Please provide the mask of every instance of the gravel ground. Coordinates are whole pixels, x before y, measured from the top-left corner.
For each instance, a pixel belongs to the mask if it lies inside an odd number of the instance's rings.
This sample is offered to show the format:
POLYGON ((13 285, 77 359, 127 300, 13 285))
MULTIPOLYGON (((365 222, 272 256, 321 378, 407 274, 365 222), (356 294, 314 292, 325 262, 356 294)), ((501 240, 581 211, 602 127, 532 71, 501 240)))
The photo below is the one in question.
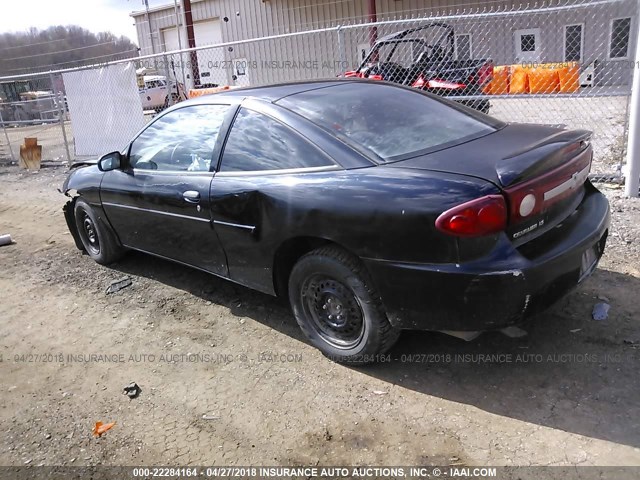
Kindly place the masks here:
POLYGON ((11 233, 16 243, 0 248, 0 465, 174 465, 178 464, 257 465, 399 465, 640 465, 639 353, 640 201, 624 199, 618 186, 604 189, 612 204, 613 223, 605 256, 593 277, 528 326, 528 336, 514 340, 497 333, 483 334, 471 343, 434 333, 405 332, 391 353, 392 361, 363 368, 350 368, 332 363, 304 341, 287 307, 275 299, 192 270, 140 254, 131 254, 111 268, 99 266, 75 249, 60 210, 65 198, 56 192, 67 172, 61 168, 46 168, 37 173, 20 172, 14 167, 0 167, 0 233, 11 233), (594 304, 603 300, 612 305, 607 321, 593 321, 590 315, 594 304), (113 295, 104 294, 109 283, 130 276, 133 285, 113 295), (141 386, 141 396, 132 400, 122 394, 123 387, 134 380, 141 386), (117 423, 99 439, 91 435, 95 421, 117 423))
MULTIPOLYGON (((20 151, 20 147, 26 137, 36 137, 39 144, 43 146, 42 153, 42 159, 46 161, 52 161, 61 162, 67 160, 63 134, 61 125, 57 123, 44 124, 15 127, 5 127, 11 146, 11 150, 9 148, 4 133, 0 127, 0 160, 4 159, 11 159, 10 154, 12 149, 14 158, 17 159, 20 151)), ((71 158, 74 158, 73 138, 70 121, 65 122, 65 129, 69 146, 71 158)))

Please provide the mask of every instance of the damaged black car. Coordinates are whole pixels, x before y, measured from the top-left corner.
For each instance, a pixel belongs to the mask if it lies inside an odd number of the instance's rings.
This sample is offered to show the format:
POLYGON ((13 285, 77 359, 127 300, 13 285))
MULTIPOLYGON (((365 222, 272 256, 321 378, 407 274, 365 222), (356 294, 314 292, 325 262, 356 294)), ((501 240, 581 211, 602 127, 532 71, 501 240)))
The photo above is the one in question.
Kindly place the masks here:
POLYGON ((187 265, 266 293, 288 298, 297 322, 309 341, 333 360, 364 364, 390 349, 402 329, 434 330, 457 334, 501 329, 518 324, 548 307, 591 274, 603 253, 610 220, 608 201, 587 179, 593 154, 588 131, 524 124, 507 124, 462 105, 416 89, 379 81, 345 79, 232 90, 183 102, 157 116, 124 149, 104 155, 97 163, 72 170, 62 190, 71 197, 64 212, 77 246, 102 265, 115 262, 128 250, 136 250, 187 265))

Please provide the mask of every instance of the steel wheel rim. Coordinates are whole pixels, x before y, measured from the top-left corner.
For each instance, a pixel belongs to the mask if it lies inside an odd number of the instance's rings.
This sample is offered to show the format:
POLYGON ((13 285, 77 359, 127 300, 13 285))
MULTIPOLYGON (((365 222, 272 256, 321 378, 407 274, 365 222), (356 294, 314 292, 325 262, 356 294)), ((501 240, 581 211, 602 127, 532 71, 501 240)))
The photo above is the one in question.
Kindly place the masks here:
POLYGON ((350 289, 340 282, 326 275, 316 274, 306 279, 302 286, 302 301, 305 315, 311 320, 310 324, 318 335, 326 342, 334 347, 341 349, 351 349, 360 343, 365 333, 364 315, 359 301, 350 289))
POLYGON ((92 252, 90 253, 96 254, 100 254, 100 246, 98 234, 94 223, 90 216, 83 210, 81 219, 82 223, 80 230, 82 233, 86 248, 92 252))

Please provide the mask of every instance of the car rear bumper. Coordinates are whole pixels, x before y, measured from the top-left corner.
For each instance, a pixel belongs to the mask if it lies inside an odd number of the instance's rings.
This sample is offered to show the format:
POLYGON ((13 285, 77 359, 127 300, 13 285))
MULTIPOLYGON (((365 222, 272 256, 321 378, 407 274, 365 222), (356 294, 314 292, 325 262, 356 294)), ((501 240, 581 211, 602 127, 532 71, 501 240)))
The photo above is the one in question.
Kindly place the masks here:
POLYGON ((414 264, 368 259, 364 260, 380 293, 391 323, 398 328, 432 330, 477 331, 496 329, 520 323, 528 317, 546 309, 591 274, 603 253, 610 221, 609 205, 607 199, 591 186, 583 201, 574 213, 554 230, 520 247, 514 248, 506 236, 502 237, 491 253, 482 259, 460 265, 442 264, 414 264))

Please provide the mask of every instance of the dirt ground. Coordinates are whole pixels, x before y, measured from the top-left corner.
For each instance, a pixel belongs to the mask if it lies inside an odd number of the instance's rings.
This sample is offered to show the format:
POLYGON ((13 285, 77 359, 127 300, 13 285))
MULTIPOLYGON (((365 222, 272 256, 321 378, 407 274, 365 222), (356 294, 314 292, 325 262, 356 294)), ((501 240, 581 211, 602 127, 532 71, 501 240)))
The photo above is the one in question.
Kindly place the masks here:
POLYGON ((351 368, 332 363, 304 341, 286 305, 275 299, 192 270, 140 254, 131 254, 111 268, 99 266, 75 248, 60 209, 66 199, 56 191, 66 174, 65 168, 46 168, 37 173, 19 172, 16 167, 0 167, 0 234, 10 232, 16 243, 0 250, 0 465, 291 465, 640 465, 640 378, 638 374, 640 335, 638 296, 640 289, 640 201, 624 199, 620 187, 603 187, 612 204, 613 222, 606 253, 594 276, 526 328, 530 335, 516 340, 495 332, 467 342, 435 333, 405 332, 391 353, 392 361, 363 368, 351 368), (596 321, 590 316, 594 304, 603 300, 611 305, 608 320, 596 321), (117 422, 102 438, 93 438, 91 431, 95 421, 117 422), (108 296, 106 286, 123 277, 131 277, 133 285, 108 296), (133 401, 121 393, 124 386, 133 381, 141 385, 141 395, 133 401))

